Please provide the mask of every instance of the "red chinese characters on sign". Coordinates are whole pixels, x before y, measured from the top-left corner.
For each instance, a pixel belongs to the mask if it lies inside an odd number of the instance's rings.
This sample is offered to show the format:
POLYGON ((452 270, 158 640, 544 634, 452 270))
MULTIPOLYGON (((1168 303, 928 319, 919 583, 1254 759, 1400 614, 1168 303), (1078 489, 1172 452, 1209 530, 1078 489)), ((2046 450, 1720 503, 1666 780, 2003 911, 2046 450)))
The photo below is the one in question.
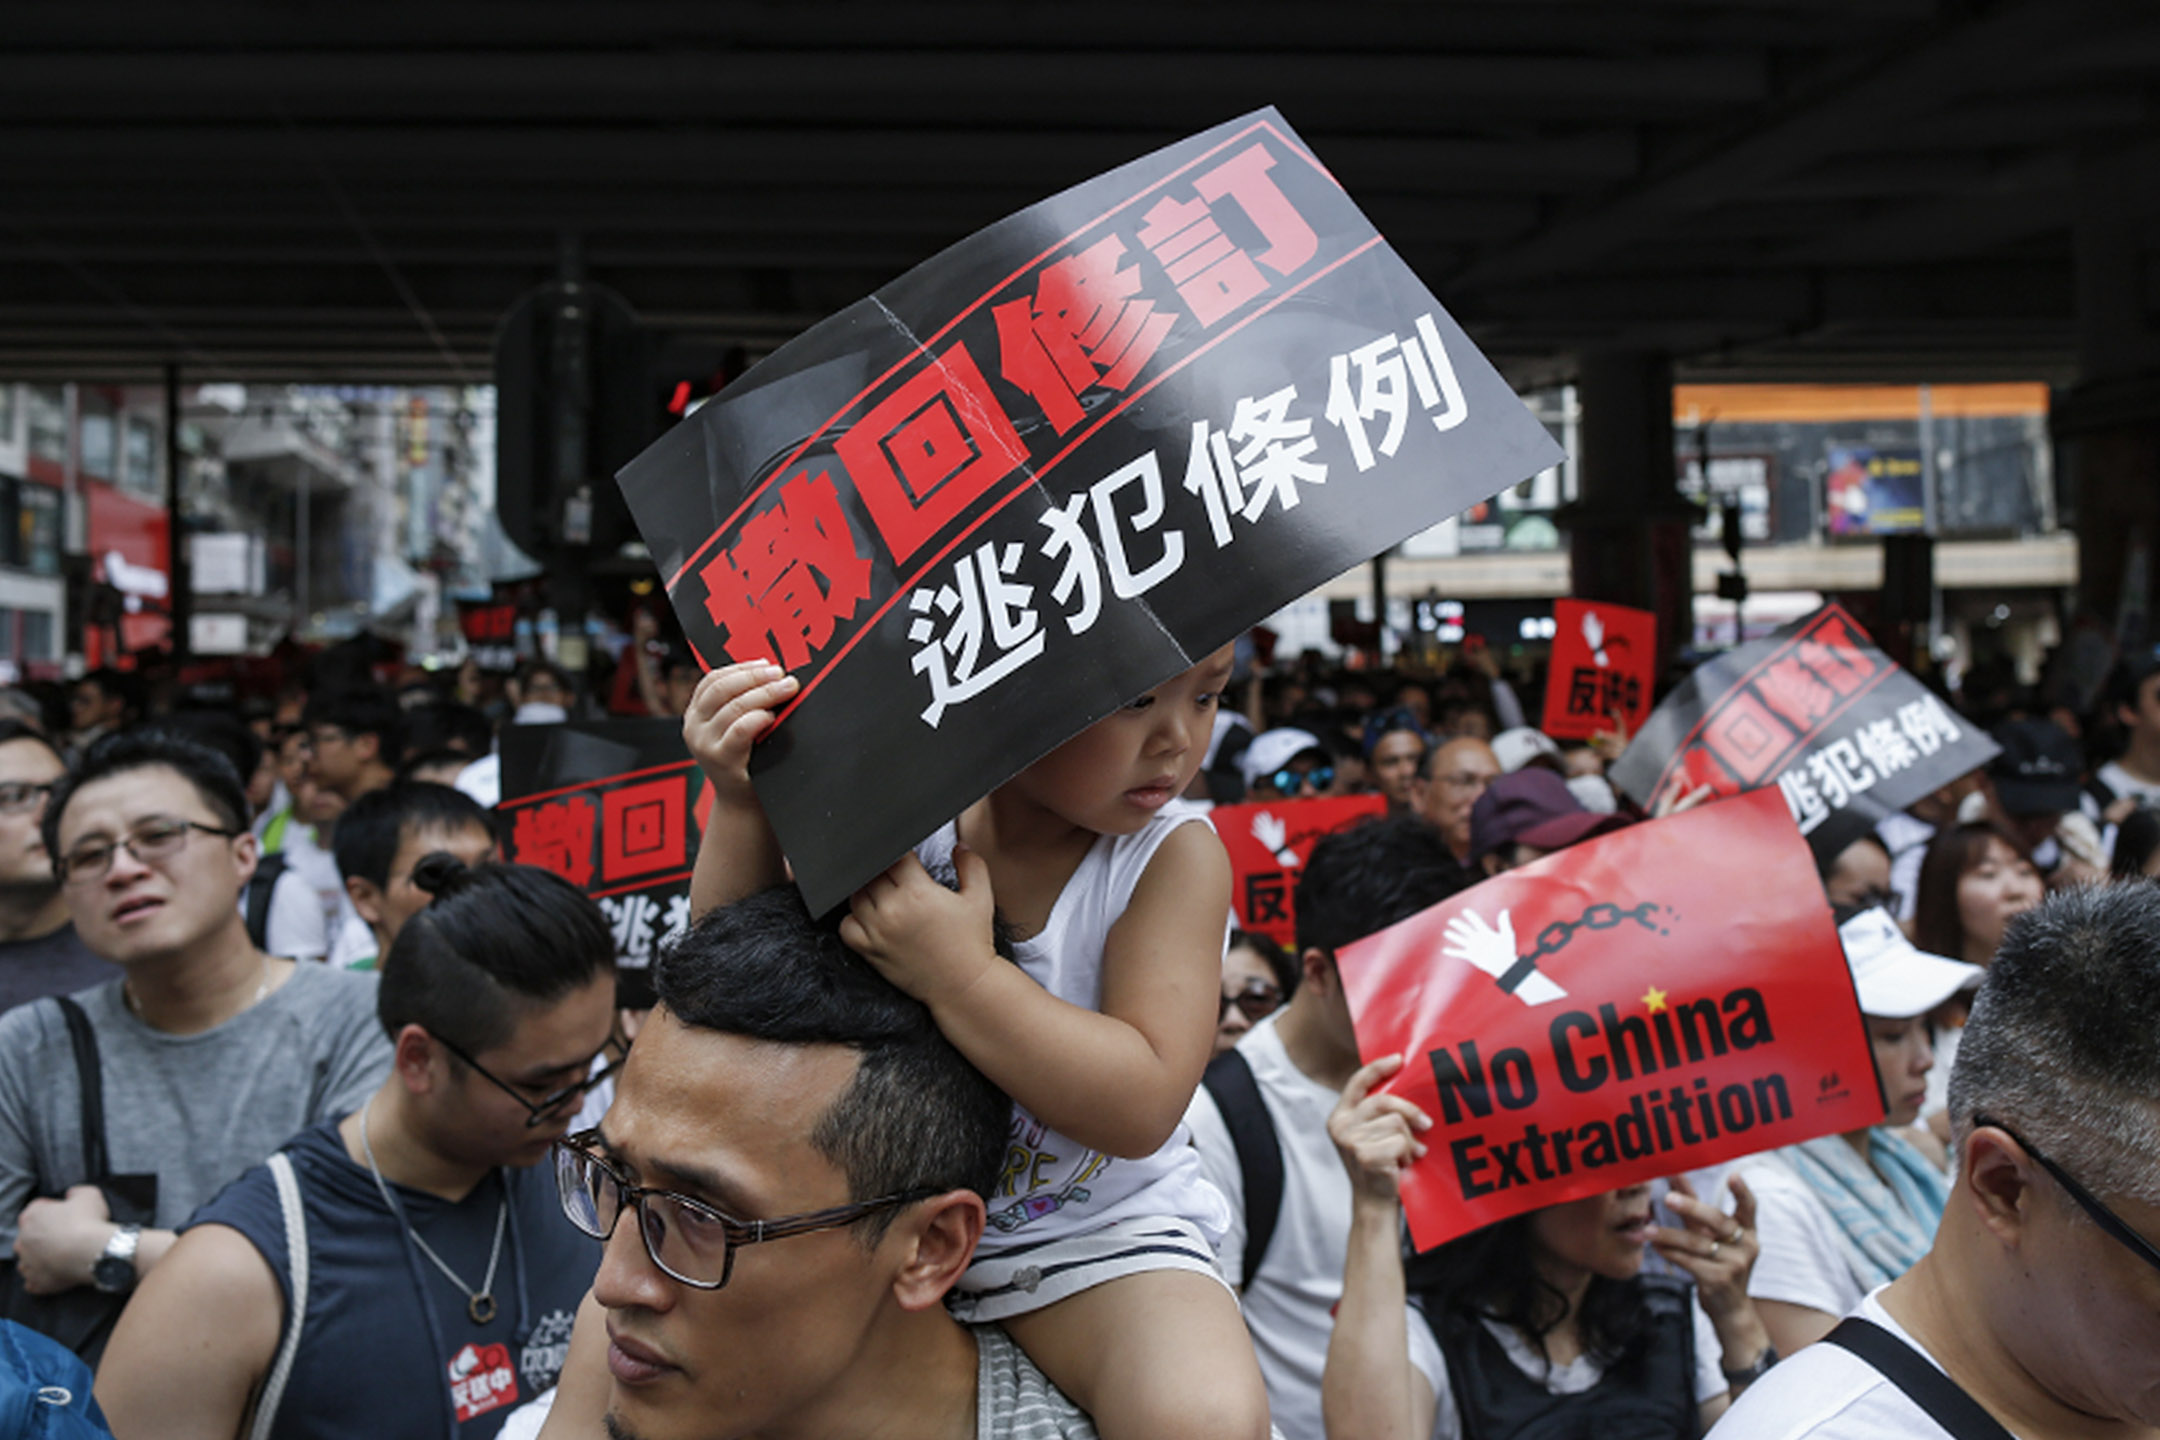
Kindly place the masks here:
POLYGON ((685 864, 688 842, 687 771, 609 789, 602 797, 602 872, 609 883, 642 875, 679 869, 685 864))
POLYGON ((955 344, 851 425, 833 445, 893 562, 904 563, 949 522, 1022 466, 1027 451, 964 344, 955 344))
POLYGON ((514 861, 550 869, 581 889, 589 888, 594 878, 594 807, 589 795, 571 794, 518 807, 512 824, 511 841, 514 861))
POLYGON ((870 562, 860 555, 830 474, 822 471, 814 477, 800 474, 780 486, 778 503, 744 523, 733 545, 717 553, 701 570, 708 616, 721 628, 729 658, 738 662, 770 658, 791 671, 806 666, 831 639, 838 623, 849 620, 869 593, 870 562))
POLYGON ((516 1403, 519 1397, 517 1375, 506 1344, 496 1343, 483 1346, 467 1344, 447 1363, 448 1376, 457 1422, 461 1425, 505 1405, 516 1403))
POLYGON ((1796 639, 1772 656, 1705 721, 1701 734, 1702 757, 1690 756, 1685 768, 1697 783, 1711 783, 1722 793, 1769 783, 1808 743, 1895 666, 1872 647, 1844 615, 1833 607, 1796 639))
POLYGON ((1194 182, 1194 201, 1165 196, 1146 211, 1137 237, 1153 255, 1203 328, 1209 328, 1270 287, 1259 265, 1287 278, 1315 257, 1318 251, 1318 236, 1268 173, 1277 162, 1264 143, 1255 143, 1201 174, 1194 182), (1229 198, 1268 245, 1256 255, 1248 254, 1222 228, 1214 203, 1229 198))
POLYGON ((1093 387, 1120 392, 1129 386, 1159 347, 1175 319, 1142 296, 1138 264, 1118 265, 1125 252, 1125 242, 1114 233, 1042 270, 1033 300, 1024 298, 994 306, 1003 376, 1033 397, 1058 435, 1066 434, 1086 417, 1079 398, 1093 387))
POLYGON ((1883 1112, 1857 995, 1810 857, 1778 792, 1770 788, 1600 837, 1499 876, 1337 954, 1363 1059, 1403 1053, 1409 1061, 1383 1088, 1412 1100, 1434 1120, 1425 1155, 1406 1171, 1401 1190, 1414 1243, 1422 1250, 1514 1214, 1879 1121, 1883 1112))
POLYGON ((1286 947, 1295 948, 1294 892, 1303 867, 1315 845, 1328 835, 1385 816, 1387 802, 1379 795, 1254 802, 1217 808, 1209 814, 1233 865, 1233 905, 1242 929, 1266 935, 1286 947))
POLYGON ((1558 739, 1582 739, 1620 727, 1626 735, 1635 733, 1650 710, 1656 659, 1656 618, 1652 612, 1615 605, 1562 598, 1554 606, 1555 631, 1540 729, 1558 739))

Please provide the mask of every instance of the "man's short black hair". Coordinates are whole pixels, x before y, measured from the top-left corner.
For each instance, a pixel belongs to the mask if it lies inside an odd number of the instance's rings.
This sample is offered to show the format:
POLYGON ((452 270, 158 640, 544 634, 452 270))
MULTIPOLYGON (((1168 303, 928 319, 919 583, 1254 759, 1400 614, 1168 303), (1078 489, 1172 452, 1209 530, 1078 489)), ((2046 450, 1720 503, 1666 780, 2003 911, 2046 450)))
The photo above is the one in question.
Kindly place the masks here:
POLYGON ((49 854, 60 856, 60 824, 74 795, 85 785, 144 768, 165 767, 178 773, 191 784, 222 828, 238 833, 247 831, 250 824, 244 782, 225 755, 188 737, 165 730, 141 728, 117 732, 93 744, 76 771, 61 778, 50 796, 40 828, 49 854))
POLYGON ((1415 815, 1373 822, 1328 836, 1313 846, 1295 892, 1295 929, 1299 952, 1315 948, 1331 952, 1443 901, 1469 885, 1474 878, 1456 862, 1438 831, 1415 815))
POLYGON ((143 685, 138 675, 108 667, 101 667, 83 675, 75 684, 94 686, 106 699, 119 699, 123 706, 123 718, 131 718, 140 713, 143 696, 143 685))
POLYGON ((402 927, 381 964, 377 1011, 385 1032, 394 1038, 406 1024, 419 1024, 431 1034, 475 1056, 508 1040, 515 1029, 520 1005, 550 1004, 613 970, 614 953, 611 929, 595 903, 561 876, 534 866, 490 863, 471 868, 445 852, 425 856, 413 871, 413 882, 434 898, 402 927))
POLYGON ((2160 885, 2132 883, 2077 887, 2057 893, 2012 920, 1972 1007, 1949 1082, 1949 1111, 1961 1142, 1980 1113, 2009 1125, 2097 1193, 2160 1203, 2160 885))
POLYGON ((263 749, 262 742, 237 715, 225 710, 186 710, 144 721, 138 729, 174 734, 217 751, 228 759, 245 786, 260 764, 263 749))
POLYGON ((342 878, 363 878, 380 889, 388 885, 390 868, 400 846, 409 835, 427 829, 456 830, 470 825, 495 836, 491 814, 468 795, 444 785, 408 779, 365 793, 346 807, 337 820, 332 851, 342 878))
POLYGON ((303 723, 308 727, 328 724, 354 739, 371 734, 378 738, 378 757, 383 764, 394 768, 403 753, 406 719, 392 692, 380 686, 363 686, 334 691, 311 698, 305 710, 303 723))
MULTIPOLYGON (((654 980, 659 1000, 685 1025, 783 1045, 844 1045, 860 1055, 857 1073, 817 1125, 810 1143, 846 1174, 852 1199, 867 1200, 916 1189, 971 1189, 989 1200, 1001 1170, 1013 1104, 944 1038, 924 1005, 905 994, 840 941, 836 926, 813 921, 794 886, 783 884, 708 913, 656 961, 654 980)), ((863 1226, 872 1244, 892 1215, 889 1211, 863 1226)))

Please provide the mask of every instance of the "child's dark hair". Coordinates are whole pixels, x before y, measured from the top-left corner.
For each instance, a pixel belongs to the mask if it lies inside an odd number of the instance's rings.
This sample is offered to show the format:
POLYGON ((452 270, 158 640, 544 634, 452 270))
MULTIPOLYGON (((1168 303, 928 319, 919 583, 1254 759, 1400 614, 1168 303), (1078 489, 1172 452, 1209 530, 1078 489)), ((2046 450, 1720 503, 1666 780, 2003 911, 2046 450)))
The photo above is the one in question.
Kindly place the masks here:
POLYGON ((244 781, 225 754, 171 730, 140 728, 118 732, 94 743, 77 770, 61 779, 51 793, 40 828, 48 853, 60 855, 59 835, 61 822, 73 797, 85 785, 141 769, 159 767, 171 769, 187 780, 216 818, 219 827, 237 834, 250 828, 244 781))
POLYGON ((510 1039, 521 1006, 554 1002, 600 976, 612 974, 614 955, 611 930, 595 903, 559 875, 533 866, 491 863, 469 868, 447 852, 424 856, 413 870, 413 883, 434 899, 405 924, 383 960, 377 1002, 378 1018, 391 1037, 413 1023, 468 1054, 479 1054, 510 1039))
POLYGON ((354 739, 372 734, 378 738, 378 761, 394 768, 403 753, 406 726, 405 713, 389 690, 373 685, 344 689, 311 699, 304 713, 305 726, 330 725, 354 739))

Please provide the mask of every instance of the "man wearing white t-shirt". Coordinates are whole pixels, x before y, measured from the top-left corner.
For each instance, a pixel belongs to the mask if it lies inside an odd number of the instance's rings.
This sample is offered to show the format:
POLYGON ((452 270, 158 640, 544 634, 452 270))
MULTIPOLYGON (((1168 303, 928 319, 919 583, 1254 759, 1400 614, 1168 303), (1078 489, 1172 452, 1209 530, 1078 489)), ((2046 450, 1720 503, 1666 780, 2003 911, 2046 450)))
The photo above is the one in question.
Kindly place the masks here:
POLYGON ((1971 1012, 1949 1092, 1959 1174, 1932 1248, 1907 1274, 1870 1294, 1829 1338, 1782 1362, 1746 1393, 1712 1432, 1712 1440, 1863 1440, 1912 1436, 1984 1440, 2160 1436, 2160 886, 2131 885, 2065 890, 2013 922, 1971 1012))
MULTIPOLYGON (((1295 893, 1295 915, 1302 978, 1288 1005, 1250 1031, 1215 1067, 1185 1116, 1206 1175, 1229 1199, 1233 1220, 1219 1256, 1228 1277, 1237 1286, 1269 1394, 1272 1419, 1286 1440, 1323 1440, 1320 1388, 1335 1306, 1340 1299, 1351 1208, 1350 1182, 1327 1133, 1327 1118, 1360 1058, 1333 951, 1449 897, 1469 881, 1433 828, 1412 815, 1329 836, 1313 848, 1295 893), (1280 1163, 1280 1195, 1271 1215, 1260 1213, 1267 1197, 1248 1193, 1238 1148, 1215 1094, 1225 1063, 1244 1065, 1260 1100, 1280 1163), (1244 1262, 1250 1234, 1267 1229, 1266 1247, 1248 1274, 1244 1262)), ((1437 1351, 1427 1345, 1428 1364, 1438 1368, 1437 1351)))

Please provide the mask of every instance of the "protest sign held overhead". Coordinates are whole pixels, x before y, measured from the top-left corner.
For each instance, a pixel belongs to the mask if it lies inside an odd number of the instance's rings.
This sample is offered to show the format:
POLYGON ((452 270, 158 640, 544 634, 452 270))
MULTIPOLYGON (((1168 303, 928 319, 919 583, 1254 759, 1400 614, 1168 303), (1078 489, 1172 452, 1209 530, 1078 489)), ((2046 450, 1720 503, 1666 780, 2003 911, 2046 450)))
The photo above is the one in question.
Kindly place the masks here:
POLYGON ((1999 750, 1994 743, 1870 643, 1861 627, 1833 603, 1762 639, 1706 661, 1660 705, 1609 774, 1612 782, 1645 807, 1706 785, 1721 796, 1773 785, 1783 793, 1803 835, 1849 805, 1872 817, 1897 811, 1989 761, 1999 750))
POLYGON ((1295 949, 1295 889, 1313 846, 1326 835, 1385 816, 1386 799, 1376 795, 1268 801, 1216 807, 1209 816, 1229 856, 1233 871, 1233 902, 1241 929, 1262 934, 1287 948, 1295 949))
POLYGON ((751 762, 760 799, 813 910, 828 910, 928 833, 1064 739, 1184 669, 1315 585, 1560 458, 1558 447, 1277 113, 1264 109, 1100 176, 977 233, 780 349, 625 468, 618 477, 692 645, 707 665, 771 658, 802 683, 751 762))
POLYGON ((484 673, 509 674, 515 672, 519 659, 516 647, 517 606, 512 602, 479 602, 459 601, 458 608, 460 630, 468 648, 468 654, 484 673))
POLYGON ((1657 662, 1656 617, 1652 612, 1617 605, 1563 598, 1554 602, 1555 636, 1550 657, 1541 729, 1554 739, 1585 739, 1603 732, 1635 733, 1650 710, 1657 662))
POLYGON ((1514 1214, 1879 1121, 1884 1112, 1857 995, 1808 851, 1775 794, 1760 792, 1612 832, 1498 876, 1337 953, 1363 1060, 1402 1053, 1407 1063, 1383 1088, 1415 1102, 1434 1120, 1426 1155, 1405 1171, 1401 1191, 1413 1241, 1422 1250, 1514 1214))
POLYGON ((648 967, 659 947, 689 927, 689 882, 707 804, 702 774, 685 753, 679 722, 657 719, 506 726, 501 737, 503 797, 498 806, 507 859, 556 871, 598 902, 613 931, 618 965, 632 970, 648 967))

